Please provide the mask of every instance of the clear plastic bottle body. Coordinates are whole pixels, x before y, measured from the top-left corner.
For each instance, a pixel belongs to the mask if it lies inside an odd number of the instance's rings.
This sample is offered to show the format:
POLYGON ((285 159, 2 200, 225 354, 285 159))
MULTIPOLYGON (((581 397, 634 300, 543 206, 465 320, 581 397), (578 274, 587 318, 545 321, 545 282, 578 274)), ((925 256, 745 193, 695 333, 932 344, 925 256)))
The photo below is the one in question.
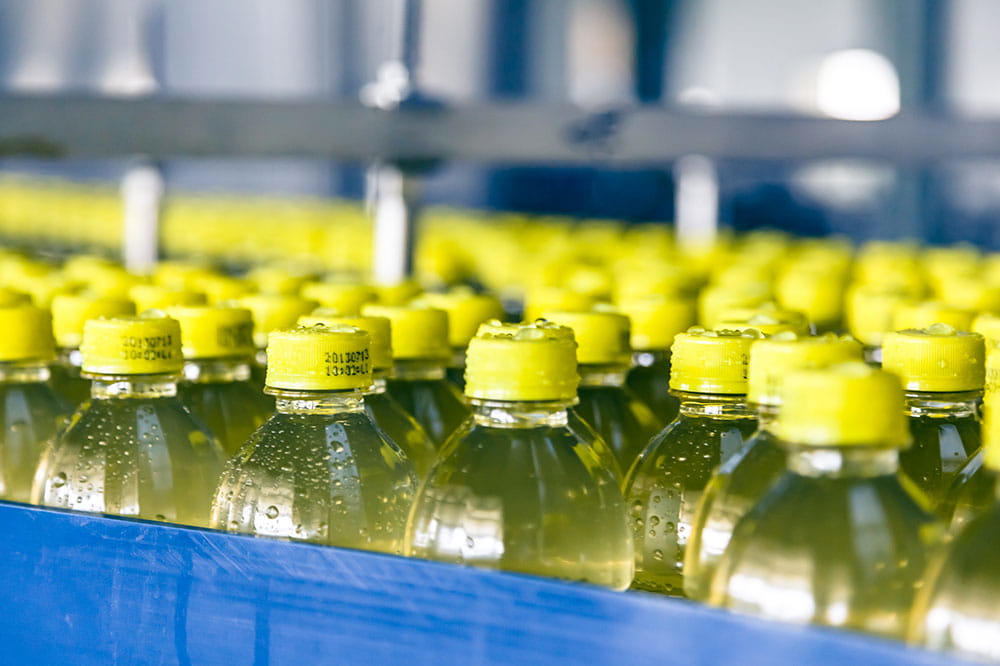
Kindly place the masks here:
POLYGON ((729 396, 680 393, 681 404, 678 418, 653 439, 633 464, 626 481, 626 500, 630 509, 636 560, 635 588, 679 596, 683 595, 683 567, 686 549, 694 526, 698 503, 715 470, 743 447, 745 442, 757 429, 756 417, 746 404, 745 396, 729 396))
POLYGON ((953 480, 961 468, 981 447, 981 428, 977 413, 977 402, 982 392, 974 391, 959 393, 906 393, 906 405, 912 442, 910 446, 900 453, 900 467, 931 499, 936 505, 944 499, 953 480))
POLYGON ((408 554, 424 558, 586 582, 618 589, 626 589, 632 578, 634 562, 626 509, 617 481, 591 448, 568 427, 568 402, 498 402, 474 400, 475 414, 446 444, 415 502, 408 531, 408 554))
POLYGON ((220 442, 227 456, 233 455, 270 414, 265 396, 250 383, 250 367, 245 361, 217 359, 214 360, 189 361, 184 364, 184 380, 178 385, 178 393, 183 404, 208 427, 220 442))
POLYGON ((442 364, 432 361, 397 361, 393 376, 387 383, 388 392, 423 428, 439 450, 448 437, 470 416, 470 410, 463 397, 456 387, 445 378, 445 370, 442 364))
POLYGON ((996 500, 997 492, 1000 487, 1000 472, 982 463, 986 454, 981 450, 971 457, 955 476, 947 493, 936 509, 937 514, 949 523, 952 531, 956 532, 979 515, 990 509, 996 500))
POLYGON ((80 366, 82 358, 78 349, 64 349, 59 352, 58 360, 50 365, 50 377, 49 382, 53 389, 67 401, 75 409, 90 399, 91 381, 80 376, 80 366))
POLYGON ((406 521, 417 485, 415 470, 398 446, 384 438, 366 412, 359 391, 290 392, 271 389, 276 397, 277 410, 227 463, 212 501, 211 527, 228 531, 398 554, 403 552, 406 521))
POLYGON ((719 560, 727 547, 737 524, 764 496, 786 469, 786 452, 770 429, 774 419, 774 408, 760 406, 758 410, 760 428, 746 443, 744 447, 721 465, 705 488, 697 509, 693 528, 687 545, 683 572, 685 595, 692 599, 705 600, 708 596, 710 584, 719 560))
POLYGON ((203 526, 207 526, 212 495, 225 458, 221 446, 211 433, 177 398, 175 377, 160 375, 151 376, 103 376, 93 382, 91 399, 79 409, 39 462, 32 490, 32 502, 42 505, 203 526))
POLYGON ((446 369, 446 377, 448 381, 455 385, 460 392, 463 392, 465 387, 465 376, 466 354, 465 349, 453 349, 452 359, 446 369))
POLYGON ((364 409, 383 433, 401 449, 414 466, 418 478, 425 478, 433 463, 436 455, 436 450, 432 441, 422 427, 387 391, 385 378, 376 376, 371 387, 364 395, 364 409))
POLYGON ((579 403, 574 409, 598 434, 612 449, 621 469, 628 469, 649 442, 666 424, 659 421, 648 407, 624 387, 625 368, 590 366, 579 366, 581 381, 578 391, 579 403))
POLYGON ((0 499, 29 503, 34 475, 40 459, 59 429, 64 426, 72 410, 65 400, 48 385, 49 371, 44 363, 0 363, 0 443, 0 499))
POLYGON ((633 366, 626 375, 626 387, 651 409, 655 417, 663 423, 668 424, 675 419, 679 411, 680 400, 671 392, 669 385, 671 371, 669 351, 664 350, 637 351, 633 355, 633 366))
POLYGON ((957 657, 1000 662, 1000 605, 996 602, 1000 595, 1000 558, 996 557, 997 544, 1000 539, 1000 502, 995 501, 989 508, 969 522, 934 560, 925 576, 925 584, 917 595, 909 635, 911 641, 933 649, 947 650, 957 657))
POLYGON ((709 603, 738 611, 792 623, 828 625, 897 638, 905 636, 913 601, 928 559, 943 533, 942 525, 930 514, 927 499, 906 476, 898 473, 898 449, 855 445, 824 448, 791 447, 788 454, 788 468, 763 499, 740 521, 712 579, 709 603))

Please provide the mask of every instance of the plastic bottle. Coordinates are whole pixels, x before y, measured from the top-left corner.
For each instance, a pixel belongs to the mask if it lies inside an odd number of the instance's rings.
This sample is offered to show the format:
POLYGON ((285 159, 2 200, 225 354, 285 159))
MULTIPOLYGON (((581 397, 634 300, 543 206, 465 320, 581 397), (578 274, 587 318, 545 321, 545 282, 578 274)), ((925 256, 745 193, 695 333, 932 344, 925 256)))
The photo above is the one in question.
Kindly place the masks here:
POLYGON ((632 367, 626 377, 626 385, 635 395, 652 409, 655 416, 664 423, 671 423, 678 413, 679 401, 669 390, 670 372, 670 348, 676 335, 686 330, 694 323, 694 304, 689 300, 681 297, 651 296, 619 301, 618 308, 631 319, 631 345, 633 349, 632 367))
POLYGON ((782 404, 774 430, 788 451, 788 468, 756 506, 739 523, 712 579, 709 603, 762 617, 801 624, 812 623, 869 632, 888 637, 904 636, 912 603, 929 553, 944 530, 930 514, 923 494, 898 470, 898 451, 909 439, 902 412, 903 394, 896 376, 856 361, 822 369, 791 372, 781 384, 782 404))
POLYGON ((693 328, 676 336, 672 348, 671 388, 681 400, 679 416, 653 439, 631 467, 626 484, 626 499, 630 508, 636 555, 635 588, 679 596, 684 594, 682 568, 698 502, 715 469, 740 450, 757 427, 756 417, 746 401, 748 355, 751 343, 760 337, 759 332, 711 331, 693 328))
POLYGON ((760 500, 786 468, 785 450, 779 443, 773 429, 781 407, 780 382, 789 372, 800 369, 824 367, 836 363, 862 359, 861 344, 852 338, 828 334, 818 337, 800 337, 790 333, 782 333, 768 339, 758 340, 750 347, 748 374, 748 401, 757 409, 758 429, 742 449, 720 466, 705 489, 698 506, 693 528, 687 546, 683 572, 685 593, 688 597, 703 600, 707 598, 711 580, 719 560, 728 545, 736 524, 760 500))
POLYGON ((234 454, 246 440, 270 415, 270 406, 260 391, 250 383, 250 364, 255 351, 252 316, 248 309, 222 306, 179 306, 167 308, 167 313, 180 323, 182 348, 184 360, 183 379, 177 388, 181 402, 210 429, 220 442, 227 456, 234 454))
POLYGON ((176 382, 183 368, 178 321, 157 314, 148 316, 93 319, 86 321, 81 349, 83 376, 93 379, 91 399, 80 408, 41 459, 32 488, 32 502, 43 505, 203 526, 207 526, 212 493, 225 456, 217 440, 179 401, 176 382))
POLYGON ((57 361, 51 366, 51 384, 59 394, 63 396, 74 409, 90 398, 91 381, 80 376, 82 357, 79 347, 82 340, 84 325, 87 320, 102 317, 111 317, 134 314, 134 304, 125 298, 104 297, 93 294, 60 294, 54 298, 51 306, 52 320, 52 327, 58 351, 57 361))
POLYGON ((614 310, 596 310, 588 312, 543 312, 543 318, 572 328, 577 345, 577 358, 580 381, 578 390, 579 402, 573 409, 600 437, 612 450, 620 469, 627 470, 652 437, 660 431, 666 423, 655 416, 648 406, 631 393, 625 386, 625 379, 631 357, 629 319, 614 310))
POLYGON ((408 530, 408 554, 419 557, 593 583, 617 589, 627 588, 633 576, 633 555, 625 505, 617 481, 590 446, 572 429, 567 412, 576 399, 577 378, 573 334, 568 328, 542 321, 532 324, 508 325, 492 322, 483 325, 468 348, 466 393, 474 407, 474 416, 441 449, 438 460, 416 499, 408 530))
POLYGON ((391 321, 395 362, 393 371, 387 383, 388 391, 420 424, 431 438, 437 448, 469 417, 470 410, 456 386, 446 380, 445 367, 452 355, 448 343, 448 316, 443 310, 416 306, 395 306, 367 305, 363 310, 364 316, 383 316, 391 321))
POLYGON ((320 325, 329 327, 352 326, 367 332, 370 336, 372 375, 372 385, 363 390, 365 410, 382 432, 401 449, 413 465, 419 478, 424 478, 435 460, 436 450, 429 436, 420 425, 387 391, 387 378, 392 371, 393 363, 391 329, 390 321, 386 317, 344 316, 321 307, 311 314, 299 318, 299 326, 313 326, 320 325))
POLYGON ((981 440, 977 409, 984 383, 984 340, 979 334, 958 331, 945 324, 935 324, 925 329, 913 329, 887 333, 883 343, 883 367, 900 377, 906 391, 905 408, 913 443, 899 455, 901 469, 928 494, 935 506, 942 501, 957 472, 980 447, 981 440))
POLYGON ((49 377, 49 364, 55 356, 50 320, 45 312, 29 304, 0 307, 0 330, 4 331, 0 339, 0 498, 20 502, 30 501, 32 481, 40 456, 71 411, 71 406, 51 388, 47 381, 49 377))
POLYGON ((886 332, 892 330, 892 319, 895 308, 906 300, 906 294, 899 291, 889 290, 882 286, 853 285, 845 294, 845 307, 847 331, 864 345, 865 361, 874 366, 880 366, 882 362, 882 342, 886 332))
POLYGON ((946 650, 963 659, 1000 661, 1000 606, 996 603, 1000 593, 1000 560, 996 556, 997 544, 1000 540, 1000 487, 997 483, 1000 467, 1000 404, 992 400, 984 404, 985 458, 982 477, 983 504, 977 513, 969 516, 966 522, 952 525, 954 535, 949 544, 934 559, 927 569, 925 581, 915 600, 909 635, 911 641, 933 649, 946 650))
POLYGON ((904 302, 897 305, 892 316, 892 330, 919 329, 926 328, 936 323, 943 323, 962 331, 970 331, 975 313, 961 308, 954 307, 938 301, 923 301, 921 302, 904 302))
POLYGON ((212 526, 222 530, 402 554, 406 521, 417 483, 413 466, 398 447, 383 436, 364 409, 363 391, 372 384, 369 335, 356 327, 311 327, 270 333, 268 349, 267 391, 275 396, 277 410, 228 462, 212 502, 212 526))
POLYGON ((464 377, 466 348, 482 323, 492 320, 501 320, 505 317, 502 303, 490 294, 478 294, 468 289, 459 288, 445 293, 427 293, 420 299, 430 306, 446 311, 448 316, 449 344, 453 353, 447 369, 448 379, 461 389, 464 388, 464 377))
POLYGON ((807 335, 810 331, 810 324, 803 313, 783 309, 774 302, 767 302, 751 307, 727 307, 720 310, 717 314, 717 319, 711 326, 718 330, 743 330, 747 328, 755 328, 766 335, 771 335, 785 331, 789 331, 799 335, 807 335))

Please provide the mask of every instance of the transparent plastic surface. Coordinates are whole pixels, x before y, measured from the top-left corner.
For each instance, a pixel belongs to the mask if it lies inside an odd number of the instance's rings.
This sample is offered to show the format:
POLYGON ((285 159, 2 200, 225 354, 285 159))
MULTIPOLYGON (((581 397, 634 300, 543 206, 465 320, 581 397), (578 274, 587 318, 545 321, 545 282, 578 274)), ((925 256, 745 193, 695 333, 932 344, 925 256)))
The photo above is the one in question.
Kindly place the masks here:
POLYGON ((900 467, 931 499, 936 504, 944 500, 955 477, 961 468, 981 447, 980 425, 976 412, 977 393, 937 394, 907 394, 910 432, 913 440, 911 446, 900 453, 900 467))
POLYGON ((398 446, 412 463, 419 478, 424 478, 429 471, 436 455, 436 450, 430 438, 417 421, 383 388, 366 394, 364 400, 365 410, 374 422, 384 433, 391 440, 398 446))
POLYGON ((443 370, 440 377, 408 378, 397 378, 388 380, 388 391, 392 396, 423 428, 438 449, 448 438, 469 416, 470 410, 456 386, 444 379, 443 370))
POLYGON ((634 561, 625 505, 617 481, 591 448, 567 427, 566 405, 530 403, 483 403, 474 417, 448 441, 417 498, 408 531, 408 554, 417 557, 591 583, 617 589, 626 589, 632 578, 634 561))
POLYGON ((50 378, 49 383, 53 389, 58 394, 73 408, 79 407, 90 398, 91 381, 80 376, 80 367, 57 361, 50 366, 50 378))
POLYGON ((216 489, 210 526, 221 530, 397 554, 403 553, 406 520, 418 482, 413 466, 397 446, 383 437, 364 409, 359 393, 348 391, 293 398, 278 393, 277 410, 229 461, 216 489))
POLYGON ((683 565, 687 546, 694 526, 697 506, 715 470, 743 447, 746 440, 756 431, 757 422, 742 396, 735 397, 684 394, 678 418, 653 439, 631 467, 626 484, 626 500, 629 506, 636 556, 635 588, 679 596, 683 595, 683 565))
POLYGON ((786 452, 769 430, 761 429, 750 438, 743 449, 723 463, 706 486, 696 512, 695 520, 687 546, 683 571, 685 595, 702 601, 707 598, 710 584, 719 560, 729 543, 736 525, 762 498, 786 469, 786 452))
POLYGON ((21 502, 30 502, 34 475, 40 459, 59 429, 65 425, 71 411, 71 407, 44 382, 47 373, 42 366, 36 369, 14 370, 3 370, 4 379, 0 381, 0 462, 0 498, 21 502))
POLYGON ((994 502, 987 510, 967 524, 929 568, 924 589, 917 595, 909 639, 934 649, 947 650, 958 656, 1000 662, 1000 580, 1000 558, 996 557, 997 545, 1000 541, 1000 504, 994 502))
POLYGON ((651 409, 655 417, 663 423, 671 423, 676 417, 679 410, 680 401, 670 390, 669 386, 670 376, 670 368, 669 353, 637 352, 636 357, 641 360, 645 356, 649 357, 648 364, 637 364, 630 369, 626 377, 626 385, 630 391, 651 409))
POLYGON ((32 501, 41 505, 166 521, 207 527, 212 495, 225 458, 221 446, 206 427, 197 420, 176 396, 176 386, 172 381, 142 380, 134 378, 94 382, 92 398, 73 415, 67 428, 60 433, 40 461, 32 490, 32 501))
POLYGON ((206 382, 184 382, 179 385, 179 395, 181 400, 209 429, 219 440, 227 456, 233 455, 256 429, 266 420, 270 413, 260 393, 247 381, 210 381, 206 382))
POLYGON ((666 425, 657 419, 649 408, 621 386, 580 386, 578 391, 579 403, 574 409, 601 437, 612 449, 621 469, 628 469, 649 442, 666 425))
POLYGON ((915 594, 933 548, 937 545, 943 531, 942 526, 929 512, 927 499, 909 479, 898 473, 898 450, 854 445, 850 447, 789 450, 789 467, 763 499, 739 523, 712 579, 709 603, 742 612, 799 624, 810 623, 857 630, 897 639, 905 635, 915 594))
POLYGON ((938 505, 937 514, 950 523, 952 531, 956 531, 992 506, 996 499, 996 493, 1000 483, 1000 472, 983 464, 984 451, 980 450, 959 470, 942 502, 938 505))

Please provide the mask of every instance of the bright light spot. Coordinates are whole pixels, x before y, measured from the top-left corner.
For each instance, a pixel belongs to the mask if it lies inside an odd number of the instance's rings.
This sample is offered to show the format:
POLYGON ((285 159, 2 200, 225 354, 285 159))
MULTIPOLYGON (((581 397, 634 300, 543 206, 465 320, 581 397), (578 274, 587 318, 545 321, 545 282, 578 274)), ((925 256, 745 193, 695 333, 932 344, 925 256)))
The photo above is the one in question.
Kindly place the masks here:
POLYGON ((898 75, 892 63, 880 53, 865 49, 853 49, 831 53, 822 60, 817 76, 817 106, 822 113, 835 118, 860 121, 881 120, 896 115, 900 109, 900 88, 898 75))

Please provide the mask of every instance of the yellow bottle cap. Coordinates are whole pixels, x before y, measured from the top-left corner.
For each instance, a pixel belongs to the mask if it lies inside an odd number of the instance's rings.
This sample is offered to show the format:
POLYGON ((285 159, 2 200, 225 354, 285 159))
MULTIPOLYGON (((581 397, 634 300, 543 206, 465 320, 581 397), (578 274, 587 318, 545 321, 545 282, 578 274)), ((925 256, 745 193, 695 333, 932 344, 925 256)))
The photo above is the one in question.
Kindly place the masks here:
POLYGON ((0 287, 0 307, 8 307, 18 305, 31 304, 32 302, 31 297, 25 293, 4 287, 0 287))
POLYGON ((250 283, 245 280, 228 276, 218 275, 204 275, 193 280, 192 288, 205 294, 208 304, 215 305, 247 295, 253 290, 250 283))
POLYGON ((802 335, 809 334, 809 322, 802 313, 783 309, 773 302, 769 302, 753 307, 744 307, 740 306, 723 308, 718 314, 718 319, 715 323, 714 328, 719 329, 742 329, 748 327, 756 328, 762 332, 769 335, 786 330, 802 335))
POLYGON ((559 287, 536 287, 525 294, 523 312, 523 319, 528 322, 541 318, 544 312, 555 311, 584 311, 590 309, 595 304, 595 300, 590 296, 559 287))
POLYGON ((369 316, 387 317, 391 323, 394 358, 398 360, 411 360, 418 359, 447 361, 451 356, 451 351, 448 341, 448 316, 443 310, 415 305, 409 306, 370 305, 362 308, 362 315, 369 316))
POLYGON ((544 312, 542 318, 572 329, 577 343, 577 362, 582 365, 629 365, 631 358, 631 350, 629 346, 630 332, 630 324, 627 316, 611 310, 594 310, 586 312, 564 312, 560 311, 544 312))
POLYGON ((154 283, 176 290, 185 290, 192 291, 197 289, 195 282, 200 279, 221 276, 206 265, 181 261, 162 261, 155 266, 152 273, 152 278, 154 283))
POLYGON ((426 293, 419 299, 430 306, 446 311, 449 319, 449 343, 452 348, 464 350, 470 341, 476 334, 481 323, 495 319, 502 320, 504 316, 503 304, 495 297, 485 294, 479 294, 466 289, 458 289, 445 293, 426 293))
POLYGON ((370 358, 370 339, 368 333, 355 327, 341 326, 330 328, 319 326, 312 326, 285 330, 272 331, 269 336, 267 349, 268 363, 265 383, 268 387, 287 390, 320 391, 363 389, 372 385, 372 370, 370 358))
POLYGON ((1000 341, 1000 316, 989 312, 979 314, 973 321, 971 325, 971 330, 983 336, 989 349, 997 346, 1000 341))
POLYGON ((97 270, 84 277, 88 290, 103 296, 118 298, 129 298, 131 289, 140 284, 144 284, 144 280, 138 276, 128 273, 124 268, 110 268, 102 270, 97 270))
POLYGON ((888 333, 883 340, 882 359, 883 368, 899 376, 905 388, 910 391, 939 392, 954 392, 978 390, 983 388, 985 371, 985 346, 983 337, 976 333, 958 331, 945 324, 935 324, 925 329, 910 329, 888 333))
POLYGON ((176 306, 167 308, 167 314, 180 322, 183 358, 188 359, 228 358, 237 357, 245 358, 254 355, 253 326, 252 315, 249 309, 223 306, 176 306))
POLYGON ((703 326, 710 326, 719 320, 719 314, 725 309, 735 307, 745 307, 752 308, 767 302, 771 297, 770 285, 762 280, 736 285, 727 285, 721 284, 711 285, 705 288, 699 293, 697 303, 699 324, 703 326))
POLYGON ((308 282, 302 288, 301 293, 302 297, 319 303, 321 307, 337 311, 344 315, 357 315, 365 304, 375 301, 376 293, 372 287, 361 284, 326 282, 308 282))
POLYGON ((92 294, 60 294, 53 299, 51 310, 52 314, 52 324, 56 342, 62 348, 75 349, 80 346, 83 336, 84 325, 87 320, 102 317, 112 317, 135 314, 135 308, 131 301, 123 298, 105 297, 92 294))
POLYGON ((950 305, 972 311, 1000 311, 1000 285, 989 284, 978 276, 958 275, 941 282, 941 290, 939 297, 950 305))
POLYGON ((936 301, 924 301, 922 302, 907 302, 898 304, 894 311, 892 321, 892 330, 921 329, 936 323, 944 323, 958 330, 967 331, 971 330, 974 312, 952 306, 936 301))
POLYGON ((995 347, 987 350, 985 362, 984 398, 991 398, 994 396, 1000 396, 1000 351, 995 347))
POLYGON ((232 303, 250 310, 253 316, 254 326, 254 341, 258 348, 263 348, 267 345, 269 333, 276 330, 295 328, 299 317, 309 313, 317 307, 316 302, 293 296, 274 294, 252 294, 237 299, 232 303))
POLYGON ((824 447, 847 445, 864 445, 902 448, 908 445, 910 438, 904 412, 903 392, 898 379, 895 375, 871 367, 862 362, 849 362, 819 369, 796 370, 787 374, 781 384, 782 405, 774 429, 775 434, 782 440, 791 444, 824 447))
POLYGON ((422 290, 420 286, 416 281, 410 280, 392 285, 379 285, 375 286, 377 297, 377 302, 382 305, 393 306, 402 306, 406 304, 415 297, 419 296, 422 290))
POLYGON ((985 397, 982 409, 983 416, 982 435, 984 456, 983 464, 993 470, 1000 470, 1000 396, 993 394, 985 397))
POLYGON ((498 320, 482 324, 477 334, 471 341, 467 351, 465 376, 466 380, 465 394, 470 398, 505 401, 543 401, 572 400, 576 398, 579 379, 577 372, 576 345, 571 329, 548 321, 520 324, 502 324, 498 320))
POLYGON ((887 291, 880 287, 872 287, 861 285, 854 285, 847 291, 845 307, 847 329, 849 333, 864 344, 871 346, 880 346, 886 332, 892 330, 892 316, 897 306, 906 299, 899 291, 887 291))
POLYGON ((843 314, 844 284, 836 271, 830 272, 808 269, 793 269, 782 273, 775 285, 776 296, 782 308, 803 313, 806 318, 820 327, 827 327, 840 321, 843 314))
POLYGON ((96 375, 127 375, 172 374, 179 373, 183 366, 180 326, 177 321, 155 310, 136 317, 117 317, 90 319, 85 322, 81 347, 83 372, 96 375))
POLYGON ((159 285, 147 284, 139 284, 132 287, 129 291, 129 296, 134 303, 136 311, 140 313, 154 309, 163 309, 167 307, 181 305, 187 306, 202 305, 207 301, 203 293, 180 289, 175 289, 159 285))
POLYGON ((752 329, 744 331, 710 331, 694 326, 686 332, 677 335, 671 348, 671 369, 670 388, 679 391, 698 393, 742 395, 747 392, 747 373, 748 357, 751 344, 763 335, 752 329))
POLYGON ((784 376, 793 370, 824 367, 848 361, 863 360, 862 349, 859 342, 848 336, 837 336, 831 333, 816 337, 803 337, 790 332, 778 334, 770 338, 755 341, 750 348, 748 375, 748 401, 762 405, 780 405, 780 383, 784 376))
POLYGON ((319 308, 312 313, 299 318, 298 326, 313 326, 320 325, 332 328, 339 326, 351 326, 367 332, 370 337, 372 368, 376 370, 392 369, 393 361, 391 326, 389 318, 378 316, 365 316, 359 315, 345 316, 333 309, 319 308))
POLYGON ((4 331, 0 338, 0 361, 25 361, 32 360, 47 361, 54 358, 54 343, 51 325, 51 318, 47 312, 30 304, 19 304, 0 308, 0 331, 4 331))
POLYGON ((694 303, 689 299, 681 297, 652 296, 622 300, 617 304, 620 311, 627 315, 631 321, 631 347, 636 350, 669 350, 676 335, 688 329, 694 324, 695 314, 694 303))
POLYGON ((246 275, 247 279, 257 287, 257 291, 262 294, 292 296, 299 293, 303 285, 311 278, 310 274, 302 272, 289 270, 279 266, 261 266, 252 270, 246 275))

